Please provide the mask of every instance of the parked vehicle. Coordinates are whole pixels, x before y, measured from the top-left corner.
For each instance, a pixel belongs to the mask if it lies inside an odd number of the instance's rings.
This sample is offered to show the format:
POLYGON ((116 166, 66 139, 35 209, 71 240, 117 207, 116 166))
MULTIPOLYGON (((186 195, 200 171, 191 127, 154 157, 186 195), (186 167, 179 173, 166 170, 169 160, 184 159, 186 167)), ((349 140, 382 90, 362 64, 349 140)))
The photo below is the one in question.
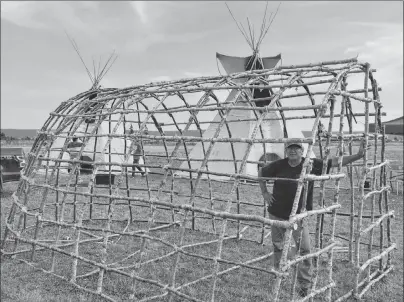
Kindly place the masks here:
POLYGON ((25 154, 23 148, 19 147, 1 147, 0 152, 0 188, 2 191, 3 183, 15 181, 19 181, 20 177, 21 170, 26 166, 25 158, 25 154))

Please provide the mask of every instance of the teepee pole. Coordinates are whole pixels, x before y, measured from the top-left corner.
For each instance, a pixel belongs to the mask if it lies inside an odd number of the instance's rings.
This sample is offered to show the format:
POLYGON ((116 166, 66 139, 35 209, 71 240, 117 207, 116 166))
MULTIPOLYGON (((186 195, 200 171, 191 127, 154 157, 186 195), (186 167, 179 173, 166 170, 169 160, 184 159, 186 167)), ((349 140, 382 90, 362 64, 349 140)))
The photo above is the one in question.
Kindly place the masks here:
POLYGON ((92 57, 93 71, 93 73, 94 77, 97 73, 96 74, 96 69, 95 64, 94 57, 92 57))
POLYGON ((97 78, 97 87, 98 85, 102 79, 106 74, 115 62, 117 58, 117 56, 114 57, 115 53, 115 49, 108 59, 104 66, 104 67, 98 75, 97 78), (111 59, 113 58, 113 60, 111 63, 111 59), (109 63, 109 67, 108 65, 109 63))
POLYGON ((243 32, 242 28, 244 29, 244 28, 242 24, 239 25, 234 16, 232 12, 226 2, 225 3, 225 4, 227 8, 228 9, 230 14, 237 26, 239 30, 251 48, 253 48, 253 46, 248 39, 246 34, 245 31, 245 30, 243 32), (241 28, 240 26, 241 25, 241 28))
POLYGON ((80 59, 82 63, 85 68, 88 75, 92 83, 94 84, 95 79, 94 79, 86 65, 81 55, 78 47, 75 41, 70 37, 66 31, 65 32, 65 33, 70 41, 73 47, 80 59))
POLYGON ((247 16, 247 22, 250 35, 251 44, 254 46, 253 50, 255 51, 257 49, 255 49, 255 45, 254 32, 252 26, 251 26, 249 18, 247 16))
POLYGON ((258 38, 258 41, 260 41, 262 37, 266 24, 266 17, 268 5, 268 1, 266 1, 266 3, 263 19, 261 23, 260 32, 260 34, 258 38))
MULTIPOLYGON (((257 43, 258 47, 261 44, 268 31, 270 28, 278 13, 281 3, 279 3, 279 4, 276 11, 274 15, 270 21, 261 38, 257 43)), ((272 17, 272 14, 271 15, 272 17)))

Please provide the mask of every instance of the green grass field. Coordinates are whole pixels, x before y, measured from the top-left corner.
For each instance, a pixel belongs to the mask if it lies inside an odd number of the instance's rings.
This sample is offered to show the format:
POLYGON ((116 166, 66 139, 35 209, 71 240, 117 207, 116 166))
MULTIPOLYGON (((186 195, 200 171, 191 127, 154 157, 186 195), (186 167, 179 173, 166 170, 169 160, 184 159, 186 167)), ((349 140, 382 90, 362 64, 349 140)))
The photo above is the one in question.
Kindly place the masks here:
MULTIPOLYGON (((2 257, 1 270, 1 301, 102 301, 100 297, 81 291, 67 282, 43 273, 13 259, 2 257)), ((196 243, 217 240, 215 233, 222 225, 221 219, 214 222, 201 213, 194 221, 198 231, 186 230, 183 245, 190 245, 187 249, 188 255, 182 254, 178 263, 177 284, 187 283, 212 273, 213 263, 209 259, 215 256, 217 251, 216 244, 195 245, 196 243), (191 256, 195 254, 201 255, 206 258, 191 256)), ((240 268, 219 276, 215 301, 263 301, 267 299, 270 286, 274 278, 266 272, 240 268)), ((398 248, 393 255, 394 271, 368 291, 364 297, 364 301, 403 301, 403 206, 402 195, 390 194, 390 208, 395 210, 395 218, 393 222, 392 237, 398 248)), ((151 260, 142 267, 141 274, 142 278, 158 280, 162 283, 168 282, 172 271, 174 256, 162 257, 171 251, 169 246, 148 239, 147 252, 142 261, 151 260), (160 261, 151 261, 159 257, 160 261)), ((141 238, 125 236, 119 239, 113 237, 107 247, 108 257, 105 261, 113 267, 120 267, 122 271, 129 272, 137 256, 134 252, 141 246, 141 238), (112 265, 115 261, 128 257, 117 265, 112 265)), ((270 237, 266 237, 263 244, 244 240, 228 239, 223 243, 222 259, 240 262, 268 254, 272 249, 270 237)), ((333 293, 333 300, 352 288, 355 276, 354 270, 346 260, 346 253, 334 253, 333 278, 337 285, 333 293)), ((117 274, 107 274, 104 279, 104 287, 105 293, 118 300, 128 301, 131 293, 127 277, 117 274)), ((243 213, 264 215, 261 198, 258 186, 240 185, 240 200, 246 200, 246 204, 241 205, 243 213)), ((3 237, 5 220, 12 202, 11 193, 17 189, 17 183, 5 184, 1 200, 1 236, 3 237)), ((211 278, 183 288, 183 292, 203 300, 208 300, 211 286, 211 278)), ((103 258, 101 242, 91 242, 80 247, 80 255, 98 262, 103 258)), ((180 238, 178 226, 152 231, 153 236, 165 242, 178 243, 180 238)), ((113 230, 123 230, 126 226, 125 219, 130 218, 127 203, 114 208, 113 218, 124 220, 112 224, 113 230)), ((68 278, 71 272, 71 258, 56 252, 56 272, 68 278)), ((180 196, 189 194, 189 183, 183 179, 175 182, 175 193, 172 202, 180 204, 188 198, 180 196)), ((138 282, 136 300, 162 292, 158 287, 146 283, 138 282)), ((156 221, 182 220, 182 213, 160 208, 155 213, 156 221)), ((396 160, 402 166, 402 144, 388 144, 386 157, 396 160)), ((229 195, 231 186, 227 184, 215 184, 211 189, 217 199, 226 199, 229 195)), ((104 218, 109 200, 105 198, 97 198, 99 204, 93 208, 93 218, 104 218)), ((336 226, 336 233, 345 237, 349 236, 348 217, 338 216, 336 226)), ((259 241, 262 233, 259 225, 250 225, 243 234, 244 238, 249 238, 259 241)), ((52 255, 49 251, 37 252, 35 260, 48 270, 52 255)), ((318 285, 326 284, 326 259, 321 258, 318 285)), ((281 301, 290 301, 291 282, 289 278, 282 287, 281 301)), ((56 228, 46 227, 38 235, 39 239, 56 238, 56 228)), ((145 207, 132 207, 132 217, 147 217, 149 209, 145 207)), ((340 199, 342 206, 341 212, 349 212, 349 197, 341 190, 340 199)), ((131 179, 131 187, 142 188, 146 187, 146 178, 136 177, 131 179)), ((81 283, 91 288, 97 284, 97 273, 83 279, 81 283)), ((226 234, 230 236, 236 234, 237 229, 246 227, 229 221, 226 234)), ((94 267, 79 261, 78 275, 93 271, 94 267)), ((157 189, 161 180, 160 176, 149 176, 149 188, 157 189)), ((126 232, 146 228, 146 222, 139 221, 130 225, 126 232)), ((271 259, 267 258, 254 264, 262 269, 271 269, 271 259)), ((31 192, 35 200, 29 204, 33 209, 39 205, 41 193, 39 188, 37 192, 31 192)), ((62 229, 61 237, 68 243, 75 233, 67 229, 62 229)), ((105 222, 84 222, 87 227, 105 227, 105 222)), ((195 199, 196 206, 208 208, 206 199, 199 198, 195 199)), ((226 203, 219 201, 211 206, 216 211, 224 209, 226 203)), ((65 211, 66 220, 73 218, 73 203, 65 211)), ((315 217, 308 219, 310 232, 315 232, 315 217)), ((367 246, 362 246, 361 251, 361 260, 367 259, 367 246)), ((206 185, 199 188, 199 196, 206 195, 209 189, 206 185)), ((229 263, 220 263, 220 272, 234 266, 229 263)), ((326 214, 325 233, 329 233, 330 216, 326 214)), ((138 197, 148 198, 148 191, 136 191, 138 197)), ((165 193, 162 199, 171 203, 171 194, 165 193)), ((373 242, 377 245, 379 236, 376 230, 373 242)), ((65 251, 72 252, 73 246, 66 246, 65 251)), ((170 192, 170 183, 166 183, 165 191, 170 192)), ((331 201, 332 195, 328 194, 326 198, 327 202, 331 201)), ((365 207, 365 212, 370 210, 369 202, 365 207)), ((93 235, 102 235, 101 232, 92 231, 93 235)), ((48 211, 47 215, 51 218, 54 212, 48 211)), ((33 229, 27 231, 26 235, 32 235, 33 229)), ((56 197, 51 194, 47 199, 52 200, 56 197)), ((376 247, 372 255, 376 255, 378 251, 376 247)), ((321 295, 314 300, 322 301, 321 295)), ((35 222, 27 220, 28 225, 35 222)), ((179 297, 173 301, 182 301, 179 297)), ((18 248, 25 248, 23 243, 18 248)), ((235 212, 235 204, 231 211, 235 212)), ((87 210, 85 218, 89 218, 87 210)), ((76 202, 80 204, 80 198, 76 202)), ((135 204, 141 206, 140 202, 135 204)))

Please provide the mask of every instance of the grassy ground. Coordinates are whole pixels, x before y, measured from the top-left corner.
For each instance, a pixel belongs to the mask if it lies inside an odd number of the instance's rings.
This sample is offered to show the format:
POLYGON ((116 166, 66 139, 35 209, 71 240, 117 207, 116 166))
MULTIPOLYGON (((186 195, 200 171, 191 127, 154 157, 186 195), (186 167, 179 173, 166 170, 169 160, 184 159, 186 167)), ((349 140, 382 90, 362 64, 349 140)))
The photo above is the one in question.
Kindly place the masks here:
MULTIPOLYGON (((64 281, 37 271, 13 259, 2 258, 1 271, 1 301, 99 301, 102 299, 84 292, 64 281)), ((267 273, 246 268, 242 268, 223 275, 218 279, 216 301, 264 301, 274 278, 267 273)), ((393 222, 392 237, 398 248, 392 260, 395 270, 370 290, 364 297, 364 301, 403 301, 403 205, 402 196, 390 194, 390 207, 395 210, 396 216, 393 222)), ((187 248, 187 252, 205 256, 205 259, 183 255, 179 258, 176 284, 183 284, 199 278, 212 272, 213 268, 212 261, 207 259, 216 255, 217 249, 216 243, 187 248)), ((229 239, 223 244, 222 258, 238 262, 269 254, 272 249, 269 235, 262 244, 241 240, 229 239)), ((346 260, 346 254, 336 254, 333 269, 333 277, 337 285, 333 293, 334 299, 352 288, 354 281, 353 269, 346 260)), ((207 215, 198 215, 195 221, 198 231, 186 230, 183 244, 191 244, 218 239, 213 233, 223 225, 220 219, 214 223, 206 219, 207 215)), ((108 246, 107 263, 112 263, 129 255, 140 248, 141 242, 139 238, 123 237, 119 240, 113 238, 108 246)), ((172 256, 144 265, 141 273, 141 277, 157 280, 163 283, 168 282, 175 258, 172 256)), ((130 293, 130 278, 116 274, 108 275, 104 278, 104 289, 107 294, 117 299, 128 300, 130 293)), ((245 204, 241 206, 241 212, 248 214, 264 214, 258 187, 247 185, 240 185, 240 199, 257 205, 245 204)), ((8 183, 5 187, 1 202, 1 235, 4 236, 4 222, 12 201, 11 194, 17 187, 17 183, 8 183)), ((184 289, 184 293, 195 296, 203 300, 208 300, 211 286, 211 278, 194 286, 190 286, 184 289)), ((172 248, 155 241, 148 241, 147 252, 143 260, 154 259, 168 253, 172 248)), ((93 242, 80 247, 80 255, 98 262, 102 256, 101 244, 93 242)), ((174 227, 151 232, 152 236, 167 242, 179 243, 178 227, 174 227)), ((71 258, 56 253, 56 272, 68 278, 71 271, 71 258)), ((189 194, 189 183, 179 179, 175 184, 175 194, 173 202, 180 204, 188 199, 180 196, 189 194)), ((169 221, 173 214, 176 220, 183 218, 181 211, 173 213, 164 209, 156 209, 155 217, 157 221, 169 221)), ((159 288, 147 284, 139 283, 136 299, 159 293, 159 288)), ((216 184, 211 189, 216 199, 224 199, 229 196, 230 185, 216 184)), ((109 200, 105 198, 98 198, 99 205, 93 207, 93 217, 104 218, 109 200)), ((336 234, 349 237, 348 218, 339 217, 336 224, 336 234)), ((47 251, 36 252, 35 259, 42 267, 49 269, 51 254, 47 251)), ((389 145, 386 157, 397 159, 402 162, 402 145, 389 145)), ((128 206, 123 204, 114 208, 113 218, 126 220, 129 216, 128 206)), ((244 237, 259 240, 261 236, 261 228, 251 226, 244 232, 244 237)), ((56 229, 46 226, 38 235, 39 238, 56 238, 56 229)), ((319 284, 326 284, 326 259, 321 259, 320 263, 319 284)), ((290 279, 283 283, 281 301, 290 301, 290 279)), ((31 191, 32 201, 29 208, 33 209, 39 205, 41 193, 40 189, 31 191)), ((84 286, 94 288, 97 281, 97 274, 79 281, 84 286)), ((146 178, 136 177, 131 180, 131 186, 135 188, 146 187, 146 178)), ((341 192, 340 201, 343 207, 340 212, 349 212, 349 197, 341 192)), ((132 212, 133 217, 145 217, 150 209, 137 207, 132 212)), ((229 222, 226 234, 230 236, 235 234, 238 227, 237 223, 229 222)), ((128 230, 133 231, 147 228, 144 222, 132 223, 128 230)), ((60 236, 68 242, 74 236, 73 232, 64 228, 60 236)), ((93 266, 79 262, 79 274, 91 271, 93 266)), ((157 188, 161 178, 154 176, 149 179, 149 188, 157 188)), ((270 258, 254 264, 258 267, 271 269, 270 258)), ((73 219, 73 203, 66 210, 64 219, 68 221, 73 219)), ((124 230, 126 222, 117 222, 111 227, 115 230, 124 230)), ((206 184, 200 187, 198 194, 208 196, 209 188, 206 184)), ((197 198, 195 201, 197 206, 209 208, 205 199, 197 198)), ((223 210, 226 205, 218 200, 212 207, 216 210, 223 210)), ((55 208, 49 205, 44 215, 51 219, 55 208)), ((88 222, 87 227, 106 227, 102 222, 88 222)), ((120 262, 120 266, 131 265, 137 254, 127 260, 120 262)), ((330 218, 326 215, 325 224, 325 234, 330 232, 330 218)), ((365 245, 361 249, 361 261, 367 258, 367 249, 365 245)), ((315 221, 312 217, 309 221, 310 232, 315 232, 315 221)), ((220 264, 220 271, 225 270, 233 265, 227 264, 220 264)), ((171 195, 165 192, 162 199, 171 202, 171 195)), ((137 196, 148 198, 148 193, 136 191, 137 196)), ((374 243, 377 244, 380 237, 376 228, 374 243)), ((26 231, 27 237, 32 237, 33 229, 26 231)), ((55 195, 51 194, 47 200, 55 200, 55 195)), ((365 207, 365 212, 369 212, 370 202, 365 207)), ((71 252, 73 247, 66 247, 64 251, 71 252)), ((332 195, 327 195, 327 202, 331 201, 332 195)), ((164 189, 170 191, 170 182, 164 189)), ((96 235, 103 235, 99 232, 92 231, 96 235)), ((107 193, 102 188, 97 191, 107 193)), ((131 269, 121 269, 127 273, 131 269)), ((35 223, 28 220, 27 225, 35 223)))

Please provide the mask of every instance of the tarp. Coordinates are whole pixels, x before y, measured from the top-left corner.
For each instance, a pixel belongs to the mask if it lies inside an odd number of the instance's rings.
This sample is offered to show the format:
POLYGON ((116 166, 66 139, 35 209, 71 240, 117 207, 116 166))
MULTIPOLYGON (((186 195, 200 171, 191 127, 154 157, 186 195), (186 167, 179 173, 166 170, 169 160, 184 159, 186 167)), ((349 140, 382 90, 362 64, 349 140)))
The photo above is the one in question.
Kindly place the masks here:
MULTIPOLYGON (((216 57, 220 62, 225 70, 227 74, 242 72, 246 71, 246 67, 247 63, 251 57, 252 56, 245 57, 241 57, 229 56, 218 53, 216 53, 216 57)), ((281 54, 276 55, 278 56, 268 57, 262 58, 263 66, 264 64, 264 69, 270 69, 274 68, 281 58, 281 54)))

